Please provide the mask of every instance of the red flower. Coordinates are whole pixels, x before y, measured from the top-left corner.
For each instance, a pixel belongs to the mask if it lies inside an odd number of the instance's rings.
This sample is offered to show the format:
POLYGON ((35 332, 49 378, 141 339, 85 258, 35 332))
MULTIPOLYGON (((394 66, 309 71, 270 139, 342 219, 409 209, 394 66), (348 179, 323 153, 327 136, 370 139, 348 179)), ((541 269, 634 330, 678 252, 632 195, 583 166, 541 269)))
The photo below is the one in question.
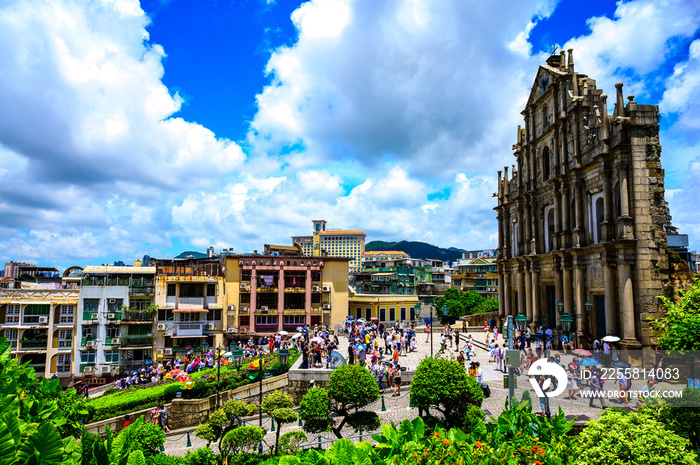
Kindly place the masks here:
POLYGON ((479 441, 476 441, 474 445, 476 446, 474 447, 480 448, 484 445, 479 441))
POLYGON ((533 465, 541 465, 543 464, 539 461, 535 461, 534 460, 533 465))
POLYGON ((449 446, 450 445, 450 441, 446 439, 444 439, 443 442, 444 444, 449 446))

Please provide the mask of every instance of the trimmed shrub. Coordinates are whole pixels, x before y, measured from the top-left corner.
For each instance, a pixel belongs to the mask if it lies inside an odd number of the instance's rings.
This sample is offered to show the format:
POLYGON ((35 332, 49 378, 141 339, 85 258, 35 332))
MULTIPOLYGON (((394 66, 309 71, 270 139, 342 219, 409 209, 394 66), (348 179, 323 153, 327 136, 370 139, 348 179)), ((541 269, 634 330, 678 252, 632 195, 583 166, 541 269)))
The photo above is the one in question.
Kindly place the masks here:
POLYGON ((296 454, 299 449, 300 445, 305 443, 309 440, 306 435, 303 431, 289 431, 281 436, 279 440, 279 445, 280 451, 284 454, 296 454))
POLYGON ((590 421, 578 438, 578 443, 575 447, 572 456, 576 458, 574 464, 579 465, 595 463, 610 465, 644 464, 669 465, 696 464, 697 456, 690 449, 689 441, 668 430, 663 424, 646 415, 635 413, 626 413, 611 411, 606 411, 599 419, 590 421))
POLYGON ((185 456, 184 459, 187 465, 218 465, 221 463, 220 456, 216 455, 210 448, 206 447, 202 447, 193 451, 188 451, 185 456))

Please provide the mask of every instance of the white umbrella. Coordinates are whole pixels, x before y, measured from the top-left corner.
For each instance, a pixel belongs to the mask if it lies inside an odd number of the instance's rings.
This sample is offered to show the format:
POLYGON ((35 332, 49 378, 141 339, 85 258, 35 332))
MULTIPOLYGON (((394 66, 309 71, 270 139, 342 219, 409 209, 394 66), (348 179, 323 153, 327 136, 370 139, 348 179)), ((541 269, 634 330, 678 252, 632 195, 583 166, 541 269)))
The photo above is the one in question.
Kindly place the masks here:
POLYGON ((366 321, 365 319, 362 318, 355 320, 359 323, 365 323, 366 321))
POLYGON ((297 333, 295 334, 290 338, 293 339, 297 339, 301 337, 302 335, 301 333, 297 333))
POLYGON ((612 336, 608 335, 603 338, 602 341, 607 342, 616 342, 620 341, 620 338, 616 336, 612 336))
POLYGON ((221 355, 223 357, 232 357, 232 353, 231 352, 227 352, 221 355))
POLYGON ((279 333, 281 336, 285 336, 289 334, 288 333, 287 331, 279 331, 279 333))
POLYGON ((320 337, 315 337, 311 339, 311 342, 322 343, 324 342, 324 339, 320 337))

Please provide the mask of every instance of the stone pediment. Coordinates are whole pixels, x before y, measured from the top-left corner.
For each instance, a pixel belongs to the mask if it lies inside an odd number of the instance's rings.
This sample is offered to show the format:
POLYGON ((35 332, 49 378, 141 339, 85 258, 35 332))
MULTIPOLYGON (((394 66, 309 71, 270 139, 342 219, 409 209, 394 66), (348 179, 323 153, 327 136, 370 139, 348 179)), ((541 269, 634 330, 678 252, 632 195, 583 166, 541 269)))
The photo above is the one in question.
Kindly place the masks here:
POLYGON ((549 88, 554 83, 557 78, 566 74, 557 68, 552 67, 545 65, 540 66, 536 77, 532 86, 528 101, 527 106, 534 104, 549 88))

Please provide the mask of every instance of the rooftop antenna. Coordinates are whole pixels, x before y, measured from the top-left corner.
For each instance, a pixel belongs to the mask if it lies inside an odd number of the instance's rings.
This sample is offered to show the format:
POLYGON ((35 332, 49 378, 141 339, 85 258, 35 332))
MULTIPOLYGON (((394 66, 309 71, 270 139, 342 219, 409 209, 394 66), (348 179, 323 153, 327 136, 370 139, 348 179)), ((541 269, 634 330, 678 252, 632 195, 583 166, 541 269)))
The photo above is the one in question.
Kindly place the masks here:
POLYGON ((553 45, 551 54, 554 55, 556 52, 558 48, 557 44, 553 45))

